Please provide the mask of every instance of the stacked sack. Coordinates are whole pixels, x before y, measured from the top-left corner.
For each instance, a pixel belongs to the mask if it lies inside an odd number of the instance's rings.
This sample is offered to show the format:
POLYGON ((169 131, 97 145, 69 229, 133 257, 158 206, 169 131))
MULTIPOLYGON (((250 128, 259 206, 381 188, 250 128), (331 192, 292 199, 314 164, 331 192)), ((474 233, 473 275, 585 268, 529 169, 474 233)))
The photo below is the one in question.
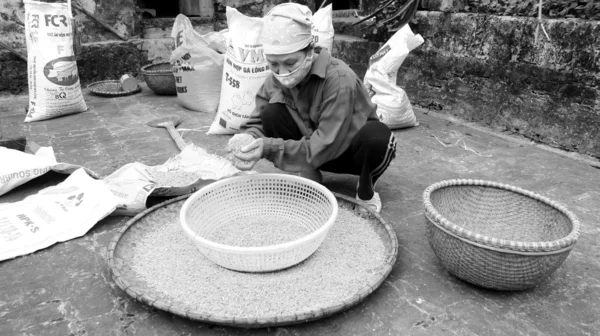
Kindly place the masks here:
POLYGON ((221 93, 217 114, 207 134, 234 134, 239 132, 240 128, 248 119, 255 107, 255 97, 270 71, 259 40, 263 25, 263 19, 248 17, 233 8, 227 7, 226 12, 228 27, 227 45, 224 64, 220 83, 221 93))
POLYGON ((320 9, 313 15, 312 20, 312 27, 315 44, 315 46, 327 49, 330 54, 333 50, 334 33, 334 29, 332 17, 332 6, 331 4, 327 6, 320 9))
POLYGON ((82 94, 73 44, 73 19, 70 0, 66 3, 49 3, 25 0, 25 28, 28 57, 27 64, 28 70, 29 104, 25 122, 38 121, 75 113, 86 111, 87 107, 82 94))
POLYGON ((203 36, 195 31, 190 21, 185 15, 179 14, 176 18, 171 35, 175 41, 176 47, 171 56, 170 61, 173 66, 173 71, 176 81, 178 99, 182 106, 191 110, 212 113, 217 111, 222 86, 214 84, 221 82, 223 71, 224 56, 226 40, 224 36, 217 32, 211 32, 203 36))

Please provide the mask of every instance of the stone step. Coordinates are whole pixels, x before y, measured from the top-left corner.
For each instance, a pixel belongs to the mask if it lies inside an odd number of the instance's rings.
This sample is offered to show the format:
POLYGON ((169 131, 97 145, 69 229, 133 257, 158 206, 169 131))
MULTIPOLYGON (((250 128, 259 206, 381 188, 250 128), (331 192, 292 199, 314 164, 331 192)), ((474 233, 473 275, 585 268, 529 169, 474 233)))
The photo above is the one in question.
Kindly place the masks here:
POLYGON ((379 43, 369 41, 359 37, 348 35, 340 35, 336 34, 334 38, 334 42, 332 54, 333 56, 342 60, 348 64, 354 71, 360 79, 363 79, 368 66, 369 57, 376 53, 380 46, 379 43))
POLYGON ((369 26, 370 21, 361 23, 357 25, 352 25, 361 19, 359 17, 351 16, 345 17, 333 17, 333 23, 335 34, 347 35, 354 36, 362 38, 365 36, 367 27, 369 26))
POLYGON ((334 19, 341 18, 356 17, 356 15, 363 15, 363 11, 362 10, 354 9, 349 9, 345 10, 333 10, 332 13, 332 18, 334 19))
MULTIPOLYGON (((144 65, 151 62, 168 61, 174 46, 173 38, 134 39, 127 41, 110 41, 86 44, 82 44, 78 62, 79 75, 83 86, 96 81, 116 79, 127 73, 141 79, 140 68, 144 65)), ((353 36, 335 35, 332 55, 344 61, 362 78, 366 70, 369 57, 377 51, 379 44, 353 36)), ((0 79, 0 94, 19 94, 27 91, 27 63, 6 52, 0 51, 0 70, 4 74, 0 79)))
MULTIPOLYGON (((349 35, 364 38, 365 30, 368 25, 367 23, 363 23, 356 25, 351 25, 361 19, 352 13, 335 13, 338 12, 346 12, 344 11, 334 11, 333 21, 334 29, 336 35, 349 35)), ((171 33, 174 22, 174 18, 161 18, 159 19, 146 19, 142 21, 142 29, 141 38, 146 39, 168 38, 171 37, 171 33)), ((209 19, 195 18, 190 18, 194 27, 194 30, 201 34, 206 34, 209 32, 214 31, 214 21, 209 19)))
MULTIPOLYGON (((333 11, 332 15, 334 30, 337 35, 350 35, 359 37, 363 37, 366 23, 362 23, 352 27, 353 23, 358 21, 362 16, 361 12, 353 10, 340 10, 338 11, 333 11), (358 13, 359 17, 356 16, 358 13)), ((146 39, 165 38, 169 38, 171 33, 175 18, 155 18, 151 19, 145 19, 141 21, 142 29, 141 38, 146 39)), ((209 18, 189 17, 195 30, 201 34, 205 34, 214 30, 215 24, 215 19, 209 18)))

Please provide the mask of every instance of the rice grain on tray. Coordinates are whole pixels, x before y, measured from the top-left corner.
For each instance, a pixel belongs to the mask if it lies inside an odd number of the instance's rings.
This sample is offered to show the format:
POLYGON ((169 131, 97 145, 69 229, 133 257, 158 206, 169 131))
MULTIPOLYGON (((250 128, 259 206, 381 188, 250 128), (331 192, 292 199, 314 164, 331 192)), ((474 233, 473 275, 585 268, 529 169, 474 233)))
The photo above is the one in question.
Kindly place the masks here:
POLYGON ((232 271, 221 267, 206 259, 183 232, 177 219, 183 201, 171 204, 142 218, 138 224, 147 227, 133 248, 132 269, 154 291, 152 295, 171 298, 172 302, 182 305, 193 311, 225 317, 246 318, 295 315, 334 304, 339 304, 355 295, 357 291, 370 283, 385 259, 385 246, 367 219, 355 215, 353 211, 340 207, 337 219, 320 248, 310 258, 295 266, 278 272, 264 273, 247 273, 232 271))
POLYGON ((190 185, 198 180, 201 176, 200 174, 192 172, 188 172, 180 170, 171 171, 165 172, 154 170, 151 173, 155 180, 157 186, 162 187, 182 187, 190 185))
POLYGON ((228 160, 220 156, 209 153, 205 150, 192 144, 188 144, 180 153, 172 157, 165 163, 159 166, 149 167, 148 171, 153 177, 158 187, 183 187, 192 185, 200 180, 217 180, 226 177, 232 176, 239 172, 228 160))

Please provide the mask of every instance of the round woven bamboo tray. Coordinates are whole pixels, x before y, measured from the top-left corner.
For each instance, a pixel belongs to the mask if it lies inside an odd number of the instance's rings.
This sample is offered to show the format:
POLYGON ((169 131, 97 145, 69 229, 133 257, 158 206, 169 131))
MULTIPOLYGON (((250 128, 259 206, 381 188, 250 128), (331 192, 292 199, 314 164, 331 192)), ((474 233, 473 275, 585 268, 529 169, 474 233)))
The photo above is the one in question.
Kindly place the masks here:
MULTIPOLYGON (((173 300, 168 296, 151 288, 136 274, 131 265, 133 258, 131 251, 136 242, 136 238, 149 229, 137 224, 144 217, 170 204, 179 202, 181 207, 189 195, 184 195, 159 204, 139 214, 128 222, 111 242, 108 249, 109 264, 116 284, 129 295, 139 301, 151 306, 189 319, 213 324, 249 328, 257 328, 298 324, 323 318, 345 310, 359 303, 380 286, 391 271, 396 261, 398 252, 398 242, 394 229, 380 216, 372 211, 368 222, 373 228, 385 247, 384 257, 379 267, 371 272, 367 286, 357 288, 353 293, 341 301, 309 311, 287 316, 263 316, 249 319, 237 316, 221 316, 212 314, 208 311, 202 311, 187 308, 173 300)), ((357 204, 355 200, 340 194, 334 193, 339 202, 353 205, 357 204)))
POLYGON ((173 73, 172 66, 169 62, 159 62, 161 63, 149 64, 141 68, 144 79, 148 87, 157 95, 177 95, 177 91, 175 77, 173 73))
POLYGON ((92 83, 87 86, 90 91, 91 92, 97 95, 108 97, 116 97, 132 95, 141 91, 141 87, 138 86, 136 89, 128 91, 123 90, 122 86, 119 80, 108 80, 104 81, 100 81, 92 83))
POLYGON ((580 233, 580 224, 576 216, 563 206, 547 198, 520 188, 500 183, 478 180, 449 180, 436 183, 425 189, 423 196, 427 226, 427 237, 434 252, 449 272, 466 281, 482 287, 498 290, 520 290, 534 287, 550 275, 564 262, 577 240, 580 233))

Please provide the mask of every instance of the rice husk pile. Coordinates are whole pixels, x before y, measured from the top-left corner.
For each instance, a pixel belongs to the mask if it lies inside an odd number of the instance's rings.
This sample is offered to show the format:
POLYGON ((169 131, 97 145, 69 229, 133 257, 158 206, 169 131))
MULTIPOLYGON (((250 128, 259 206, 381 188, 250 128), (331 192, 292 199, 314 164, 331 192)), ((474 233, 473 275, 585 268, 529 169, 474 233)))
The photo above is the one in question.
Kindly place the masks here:
POLYGON ((145 228, 132 245, 131 267, 138 279, 142 279, 151 290, 148 294, 197 313, 230 318, 260 318, 300 314, 340 304, 347 301, 376 278, 385 258, 385 246, 369 220, 355 215, 353 211, 345 207, 340 207, 337 219, 320 248, 308 259, 297 265, 281 271, 266 273, 244 273, 225 269, 206 259, 182 230, 178 220, 181 201, 166 206, 147 215, 136 224, 145 228))

